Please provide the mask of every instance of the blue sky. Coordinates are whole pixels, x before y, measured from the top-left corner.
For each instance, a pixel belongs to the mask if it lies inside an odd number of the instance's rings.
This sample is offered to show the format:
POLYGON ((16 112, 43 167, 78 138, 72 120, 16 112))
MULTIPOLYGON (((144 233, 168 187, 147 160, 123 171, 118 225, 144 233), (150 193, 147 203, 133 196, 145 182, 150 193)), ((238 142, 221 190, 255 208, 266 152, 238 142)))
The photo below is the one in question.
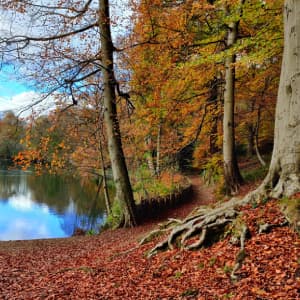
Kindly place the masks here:
POLYGON ((17 95, 26 92, 30 90, 30 88, 23 83, 18 82, 13 78, 15 74, 15 72, 12 67, 4 67, 0 72, 0 97, 3 98, 8 99, 8 100, 17 95))
POLYGON ((19 94, 29 91, 29 88, 26 86, 13 80, 11 80, 5 76, 1 75, 0 80, 0 97, 9 100, 13 97, 19 94))
MULTIPOLYGON (((18 74, 18 70, 14 70, 11 66, 4 65, 0 71, 0 112, 3 111, 12 110, 16 113, 26 106, 30 105, 35 100, 42 94, 42 91, 37 91, 25 83, 20 83, 15 79, 22 74, 18 74)), ((121 26, 112 26, 112 34, 115 36, 127 34, 131 27, 130 15, 132 14, 127 0, 111 0, 111 15, 115 22, 121 26)), ((10 34, 10 32, 23 33, 25 30, 25 34, 31 28, 29 25, 32 20, 31 18, 27 19, 23 16, 14 20, 13 25, 11 22, 11 14, 9 13, 0 16, 0 31, 5 35, 10 34)), ((53 108, 53 98, 43 102, 46 111, 53 108), (52 105, 48 104, 52 101, 52 105)), ((27 117, 32 111, 29 111, 21 116, 27 117)), ((54 1, 46 0, 46 3, 52 3, 54 1)), ((42 110, 41 106, 34 111, 42 110)))
POLYGON ((17 81, 15 77, 15 71, 10 67, 4 67, 0 72, 0 111, 13 110, 17 113, 17 110, 31 102, 33 100, 29 98, 34 97, 35 91, 24 83, 17 81))
MULTIPOLYGON (((5 69, 0 71, 0 112, 11 110, 16 114, 17 114, 25 108, 29 106, 41 98, 42 94, 37 91, 31 86, 21 82, 15 78, 20 74, 13 74, 13 69, 5 69)), ((34 106, 34 111, 40 114, 47 113, 56 106, 53 97, 49 97, 38 105, 34 106)), ((28 117, 32 113, 32 109, 22 112, 21 117, 28 117)))

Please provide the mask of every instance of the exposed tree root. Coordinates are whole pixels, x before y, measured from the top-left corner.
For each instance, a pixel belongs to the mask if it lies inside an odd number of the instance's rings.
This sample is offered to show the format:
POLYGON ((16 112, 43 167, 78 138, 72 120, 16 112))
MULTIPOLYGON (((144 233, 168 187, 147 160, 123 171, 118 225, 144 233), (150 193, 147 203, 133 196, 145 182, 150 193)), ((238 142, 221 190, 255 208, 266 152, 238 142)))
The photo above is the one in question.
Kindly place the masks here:
MULTIPOLYGON (((239 213, 238 208, 249 203, 258 203, 267 198, 277 196, 290 196, 291 193, 299 191, 299 179, 292 175, 280 177, 274 172, 269 171, 268 175, 259 187, 255 191, 251 192, 242 199, 234 198, 214 208, 208 207, 200 207, 195 210, 188 216, 184 220, 170 219, 165 224, 160 224, 160 228, 150 232, 147 236, 142 239, 141 244, 149 241, 158 235, 167 233, 167 237, 148 252, 148 258, 155 254, 159 251, 167 249, 173 249, 175 245, 181 249, 192 250, 216 241, 227 231, 229 224, 236 220, 239 213)), ((245 239, 248 231, 245 224, 239 224, 238 233, 235 237, 235 241, 240 244, 241 248, 237 256, 235 265, 230 278, 234 280, 237 278, 235 274, 240 268, 246 255, 244 248, 245 239)), ((262 232, 276 226, 270 225, 267 229, 261 228, 260 231, 262 232)), ((284 227, 285 223, 280 225, 284 227)))
POLYGON ((199 208, 193 211, 187 218, 182 221, 174 219, 170 219, 166 224, 160 225, 160 228, 151 232, 139 242, 142 244, 162 233, 168 232, 168 237, 159 243, 148 253, 148 257, 150 257, 158 252, 158 251, 166 249, 173 249, 175 244, 183 249, 192 250, 200 247, 213 241, 215 237, 216 237, 224 232, 227 225, 235 220, 239 212, 234 208, 244 202, 241 200, 233 199, 216 208, 199 208))
POLYGON ((237 255, 236 258, 235 264, 231 273, 231 276, 230 276, 232 280, 237 280, 238 278, 238 276, 236 274, 236 273, 242 266, 243 262, 246 257, 245 244, 246 237, 248 232, 248 229, 246 225, 243 225, 240 234, 240 250, 237 255))
POLYGON ((259 234, 270 232, 273 228, 283 227, 288 225, 289 224, 290 224, 288 220, 285 221, 279 224, 267 224, 269 223, 262 224, 259 226, 258 231, 259 234))

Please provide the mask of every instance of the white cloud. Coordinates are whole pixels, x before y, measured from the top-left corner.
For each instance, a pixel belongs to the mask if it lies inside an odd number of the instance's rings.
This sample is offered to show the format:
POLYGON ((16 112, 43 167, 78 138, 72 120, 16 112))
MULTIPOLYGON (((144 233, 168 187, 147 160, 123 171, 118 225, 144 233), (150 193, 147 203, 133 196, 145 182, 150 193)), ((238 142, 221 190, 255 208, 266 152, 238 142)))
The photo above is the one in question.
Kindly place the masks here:
POLYGON ((37 236, 40 237, 47 238, 49 235, 50 234, 46 225, 47 224, 40 224, 40 226, 38 228, 37 232, 37 236))
POLYGON ((41 213, 46 214, 46 215, 49 214, 49 209, 47 205, 45 204, 37 204, 34 200, 33 202, 31 193, 28 192, 27 194, 18 194, 20 195, 10 197, 8 201, 10 205, 10 206, 19 211, 26 212, 34 210, 38 206, 41 213))
POLYGON ((33 91, 26 91, 28 92, 23 92, 14 96, 9 99, 0 96, 0 111, 4 112, 10 110, 17 114, 21 114, 21 117, 27 117, 33 113, 40 115, 50 113, 48 112, 56 108, 54 97, 50 96, 43 100, 43 95, 33 91))
POLYGON ((49 209, 47 205, 46 204, 42 204, 41 207, 41 211, 42 213, 47 215, 48 213, 49 215, 49 209))
POLYGON ((5 231, 1 233, 0 240, 24 240, 22 239, 29 237, 27 236, 31 236, 34 238, 45 238, 49 237, 49 232, 46 225, 42 221, 38 221, 32 222, 32 220, 29 220, 25 218, 18 218, 20 219, 15 219, 13 222, 9 223, 5 231))
POLYGON ((12 196, 9 200, 9 204, 14 208, 19 211, 28 211, 32 210, 35 204, 30 198, 31 198, 30 195, 20 195, 16 196, 12 196))

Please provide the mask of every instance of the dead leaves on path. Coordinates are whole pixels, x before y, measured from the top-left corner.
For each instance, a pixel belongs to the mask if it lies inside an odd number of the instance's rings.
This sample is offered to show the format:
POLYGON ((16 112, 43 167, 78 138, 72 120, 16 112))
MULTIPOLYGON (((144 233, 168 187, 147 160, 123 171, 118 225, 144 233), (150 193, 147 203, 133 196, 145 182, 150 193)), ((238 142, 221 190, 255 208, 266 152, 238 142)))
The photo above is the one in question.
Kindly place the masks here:
POLYGON ((228 238, 210 247, 197 251, 181 251, 177 249, 164 252, 150 259, 146 259, 146 252, 153 247, 154 242, 127 252, 137 245, 137 239, 148 230, 149 226, 103 233, 99 236, 89 237, 79 237, 61 240, 0 243, 0 299, 142 299, 204 299, 300 299, 300 239, 289 227, 277 227, 266 233, 258 234, 257 227, 262 223, 282 223, 283 218, 274 200, 265 205, 254 208, 250 206, 243 209, 244 218, 251 232, 251 238, 246 243, 247 256, 242 267, 238 272, 239 280, 235 283, 231 282, 230 275, 239 247, 230 244, 228 238))

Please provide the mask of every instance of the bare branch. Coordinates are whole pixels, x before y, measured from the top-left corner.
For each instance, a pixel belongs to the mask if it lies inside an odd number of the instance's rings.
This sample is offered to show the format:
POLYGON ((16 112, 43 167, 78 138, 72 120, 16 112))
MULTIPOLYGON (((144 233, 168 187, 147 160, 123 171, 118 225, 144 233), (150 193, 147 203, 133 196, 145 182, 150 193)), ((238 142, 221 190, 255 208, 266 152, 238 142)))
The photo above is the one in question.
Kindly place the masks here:
POLYGON ((23 43, 25 44, 20 47, 18 46, 17 48, 7 50, 10 52, 19 49, 24 49, 31 42, 45 42, 53 40, 57 40, 72 36, 76 34, 81 33, 88 30, 93 28, 94 27, 98 26, 98 25, 97 21, 93 23, 89 24, 76 30, 56 35, 45 37, 39 36, 41 37, 33 37, 22 35, 9 37, 5 37, 0 39, 0 44, 5 44, 8 46, 14 44, 18 44, 23 43))

